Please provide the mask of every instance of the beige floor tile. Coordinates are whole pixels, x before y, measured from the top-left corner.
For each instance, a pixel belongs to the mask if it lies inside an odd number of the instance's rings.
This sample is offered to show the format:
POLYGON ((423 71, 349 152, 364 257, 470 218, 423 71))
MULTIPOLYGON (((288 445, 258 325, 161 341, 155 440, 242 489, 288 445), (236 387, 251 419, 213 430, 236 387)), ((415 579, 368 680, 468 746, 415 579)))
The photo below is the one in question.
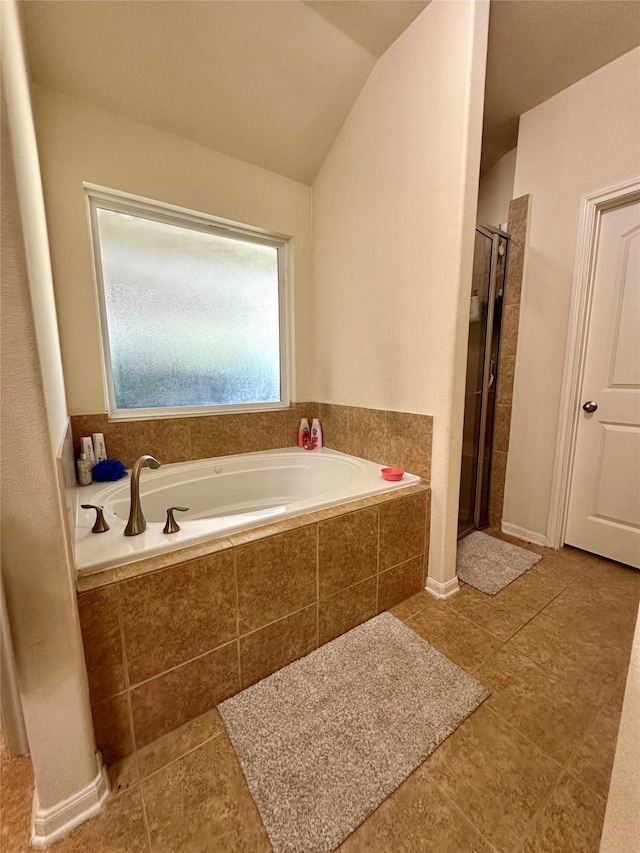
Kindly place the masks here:
POLYGON ((462 668, 470 672, 475 671, 501 644, 500 640, 441 602, 437 602, 431 606, 407 620, 406 624, 462 668))
POLYGON ((145 778, 188 752, 201 744, 224 731, 224 725, 217 708, 208 712, 149 744, 138 751, 137 755, 140 777, 145 778))
POLYGON ((425 762, 429 773, 485 838, 502 851, 513 850, 544 800, 548 796, 560 774, 560 765, 542 752, 486 707, 482 705, 446 740, 436 750, 425 762))
POLYGON ((520 853, 595 853, 598 846, 604 819, 605 801, 571 775, 565 774, 548 801, 528 830, 520 853))
POLYGON ((22 757, 10 761, 4 753, 4 742, 3 745, 3 756, 0 770, 0 853, 27 853, 30 849, 30 829, 34 784, 32 764, 29 757, 22 757))
POLYGON ((626 592, 610 589, 606 591, 595 590, 578 581, 561 592, 543 611, 546 616, 557 619, 570 626, 578 633, 598 633, 606 641, 616 643, 622 640, 632 639, 638 607, 636 597, 626 592))
POLYGON ((410 618, 426 608, 436 603, 436 599, 424 591, 421 591, 391 608, 390 612, 398 618, 404 621, 410 618))
POLYGON ((103 812, 80 826, 70 834, 50 848, 53 853, 146 853, 150 850, 144 823, 143 810, 139 787, 133 789, 111 798, 103 812))
POLYGON ((592 630, 579 631, 560 620, 546 616, 544 611, 535 617, 508 641, 508 646, 530 658, 574 685, 577 695, 593 695, 594 701, 605 701, 609 696, 618 678, 627 664, 629 649, 619 644, 609 645, 603 633, 592 630))
POLYGON ((262 853, 270 848, 269 841, 232 746, 225 734, 207 742, 145 780, 141 784, 146 809, 152 853, 212 853, 219 851, 226 853, 262 853))
POLYGON ((487 595, 466 584, 460 592, 447 601, 448 606, 452 608, 501 640, 505 641, 536 615, 537 610, 522 602, 518 596, 512 593, 509 586, 494 596, 487 595))
POLYGON ((444 796, 422 765, 393 793, 371 815, 338 849, 342 853, 371 853, 375 851, 405 851, 413 853, 488 853, 493 849, 469 823, 455 806, 444 796))
POLYGON ((112 794, 115 795, 123 792, 138 784, 140 779, 138 767, 138 758, 136 754, 132 754, 115 763, 111 764, 107 766, 107 773, 112 794))
POLYGON ((577 700, 573 686, 524 656, 504 646, 487 660, 476 673, 477 679, 491 691, 491 696, 486 700, 489 707, 547 754, 559 762, 565 763, 597 715, 599 705, 587 696, 577 700))
POLYGON ((546 556, 542 561, 534 566, 506 587, 514 598, 518 598, 524 603, 537 610, 541 610, 561 592, 575 580, 575 570, 568 571, 562 563, 554 561, 546 556))
POLYGON ((568 766, 568 770, 603 797, 607 797, 614 760, 618 732, 624 696, 624 680, 602 710, 585 736, 568 766))

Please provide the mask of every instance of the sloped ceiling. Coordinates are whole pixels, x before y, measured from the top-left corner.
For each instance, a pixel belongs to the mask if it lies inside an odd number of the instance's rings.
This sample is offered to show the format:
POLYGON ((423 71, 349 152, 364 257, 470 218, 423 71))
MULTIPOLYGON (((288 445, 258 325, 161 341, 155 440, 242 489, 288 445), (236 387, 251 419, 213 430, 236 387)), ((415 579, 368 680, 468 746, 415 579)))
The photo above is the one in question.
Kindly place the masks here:
MULTIPOLYGON (((35 82, 308 184, 312 182, 377 59, 429 3, 410 0, 135 0, 28 0, 20 3, 31 74, 35 82)), ((519 115, 640 44, 640 2, 636 0, 496 0, 491 4, 482 164, 485 171, 516 144, 519 115)))
POLYGON ((428 3, 407 2, 305 3, 289 0, 218 0, 211 2, 128 0, 124 1, 30 0, 21 4, 31 75, 35 82, 305 183, 311 183, 377 59, 428 3), (332 6, 318 14, 317 7, 332 6))

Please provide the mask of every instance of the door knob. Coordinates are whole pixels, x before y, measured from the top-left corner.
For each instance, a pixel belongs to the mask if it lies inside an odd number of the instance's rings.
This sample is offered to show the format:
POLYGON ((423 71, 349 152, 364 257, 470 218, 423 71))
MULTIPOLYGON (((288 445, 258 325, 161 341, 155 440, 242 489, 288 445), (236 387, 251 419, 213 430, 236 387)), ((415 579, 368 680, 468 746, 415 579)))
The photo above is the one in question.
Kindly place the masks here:
POLYGON ((596 411, 598 407, 597 403, 594 401, 587 401, 582 405, 583 410, 588 413, 592 413, 596 411))

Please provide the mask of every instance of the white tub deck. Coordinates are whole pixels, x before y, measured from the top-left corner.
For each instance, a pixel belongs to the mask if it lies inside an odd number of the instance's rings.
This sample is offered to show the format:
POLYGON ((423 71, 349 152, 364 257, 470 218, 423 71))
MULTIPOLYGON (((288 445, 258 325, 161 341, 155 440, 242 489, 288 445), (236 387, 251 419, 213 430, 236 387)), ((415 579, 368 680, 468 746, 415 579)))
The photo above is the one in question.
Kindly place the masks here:
POLYGON ((420 482, 420 477, 406 473, 401 481, 393 483, 382 478, 380 465, 328 449, 306 451, 297 447, 165 465, 156 470, 144 469, 140 481, 142 506, 148 527, 140 536, 124 537, 129 511, 130 477, 111 484, 98 483, 78 488, 78 521, 76 530, 75 555, 78 574, 84 575, 256 527, 384 492, 402 489, 420 482), (189 506, 189 512, 174 514, 182 529, 174 534, 162 534, 167 508, 172 506, 189 506), (91 534, 96 511, 82 509, 80 504, 95 504, 104 506, 104 516, 111 529, 103 534, 91 534))

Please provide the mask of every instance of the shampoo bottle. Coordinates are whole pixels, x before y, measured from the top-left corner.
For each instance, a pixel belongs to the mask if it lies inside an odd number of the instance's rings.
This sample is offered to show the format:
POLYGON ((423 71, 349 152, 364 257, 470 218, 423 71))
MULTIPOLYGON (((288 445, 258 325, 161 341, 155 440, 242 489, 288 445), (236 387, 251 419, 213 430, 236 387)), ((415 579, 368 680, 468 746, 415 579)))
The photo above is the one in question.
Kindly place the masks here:
POLYGON ((322 431, 319 420, 318 418, 314 418, 312 422, 311 433, 311 438, 314 448, 322 448, 323 444, 322 435, 322 431))
POLYGON ((102 433, 94 433, 92 436, 95 460, 96 464, 107 459, 107 455, 106 450, 104 436, 102 433))
POLYGON ((299 429, 298 438, 298 447, 304 447, 305 445, 309 441, 310 433, 309 423, 307 418, 302 418, 299 429))
POLYGON ((81 437, 80 449, 81 453, 85 454, 86 458, 92 468, 96 464, 96 460, 91 436, 87 435, 81 437))
POLYGON ((91 484, 92 480, 91 470, 92 472, 92 466, 85 453, 81 453, 77 463, 78 483, 82 486, 91 484))

